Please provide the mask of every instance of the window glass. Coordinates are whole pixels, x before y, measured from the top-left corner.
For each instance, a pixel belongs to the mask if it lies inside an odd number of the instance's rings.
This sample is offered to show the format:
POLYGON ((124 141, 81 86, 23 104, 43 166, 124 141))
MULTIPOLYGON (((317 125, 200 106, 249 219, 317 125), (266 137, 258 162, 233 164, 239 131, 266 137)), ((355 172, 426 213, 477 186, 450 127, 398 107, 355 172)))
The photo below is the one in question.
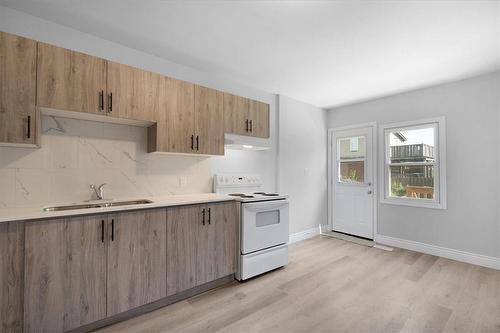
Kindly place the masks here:
POLYGON ((365 175, 365 156, 366 152, 365 141, 365 137, 361 136, 356 137, 344 138, 337 139, 338 155, 337 161, 338 165, 338 181, 346 183, 364 183, 365 175))
POLYGON ((435 146, 436 126, 431 124, 427 127, 423 126, 404 128, 396 130, 389 130, 388 136, 389 140, 388 155, 388 164, 389 196, 394 197, 403 197, 417 199, 435 199, 435 182, 434 175, 436 159, 435 152, 435 146))

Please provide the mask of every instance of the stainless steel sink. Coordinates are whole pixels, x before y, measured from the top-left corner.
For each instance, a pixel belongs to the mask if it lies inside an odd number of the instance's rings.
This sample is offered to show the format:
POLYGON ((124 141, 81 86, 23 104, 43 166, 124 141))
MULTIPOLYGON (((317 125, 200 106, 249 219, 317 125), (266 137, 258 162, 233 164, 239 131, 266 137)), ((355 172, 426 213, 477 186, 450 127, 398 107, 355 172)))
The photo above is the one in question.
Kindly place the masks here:
POLYGON ((101 208, 119 206, 121 206, 147 204, 153 203, 153 201, 145 199, 140 199, 138 200, 122 201, 96 202, 81 204, 58 206, 46 207, 42 210, 48 212, 56 211, 75 210, 82 209, 101 208))

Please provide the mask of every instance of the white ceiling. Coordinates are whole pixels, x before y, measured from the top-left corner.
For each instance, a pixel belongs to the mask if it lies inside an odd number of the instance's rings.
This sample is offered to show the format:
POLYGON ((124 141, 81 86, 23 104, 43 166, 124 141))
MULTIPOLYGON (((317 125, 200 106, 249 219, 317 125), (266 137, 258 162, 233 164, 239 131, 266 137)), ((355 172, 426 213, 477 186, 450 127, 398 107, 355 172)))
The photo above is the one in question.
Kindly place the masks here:
POLYGON ((226 77, 256 88, 285 95, 321 107, 331 107, 489 72, 500 68, 500 1, 196 1, 52 0, 0 0, 0 4, 168 59, 175 62, 226 77))

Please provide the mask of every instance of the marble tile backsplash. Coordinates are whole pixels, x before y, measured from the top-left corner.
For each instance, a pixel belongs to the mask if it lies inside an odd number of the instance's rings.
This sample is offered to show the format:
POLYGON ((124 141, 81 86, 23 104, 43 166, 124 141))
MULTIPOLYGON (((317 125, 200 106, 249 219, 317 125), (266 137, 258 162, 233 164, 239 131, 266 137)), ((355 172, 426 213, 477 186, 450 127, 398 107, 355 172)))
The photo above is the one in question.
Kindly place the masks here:
POLYGON ((42 116, 41 149, 33 149, 0 147, 0 208, 33 206, 43 204, 88 200, 92 194, 88 184, 108 183, 105 189, 105 198, 161 196, 162 195, 212 192, 211 158, 160 154, 150 154, 146 153, 147 129, 140 127, 102 123, 49 116, 42 116))

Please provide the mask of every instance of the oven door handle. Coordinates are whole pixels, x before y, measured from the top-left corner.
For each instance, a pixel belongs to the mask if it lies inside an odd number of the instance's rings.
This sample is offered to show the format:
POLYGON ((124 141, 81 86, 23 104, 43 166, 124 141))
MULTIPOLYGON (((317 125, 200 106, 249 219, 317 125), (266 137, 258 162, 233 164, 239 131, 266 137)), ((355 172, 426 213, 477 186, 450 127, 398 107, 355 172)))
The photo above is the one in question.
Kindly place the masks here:
POLYGON ((269 201, 259 202, 247 203, 242 203, 243 209, 250 211, 262 211, 275 210, 280 209, 289 205, 289 201, 287 200, 273 200, 269 201))

